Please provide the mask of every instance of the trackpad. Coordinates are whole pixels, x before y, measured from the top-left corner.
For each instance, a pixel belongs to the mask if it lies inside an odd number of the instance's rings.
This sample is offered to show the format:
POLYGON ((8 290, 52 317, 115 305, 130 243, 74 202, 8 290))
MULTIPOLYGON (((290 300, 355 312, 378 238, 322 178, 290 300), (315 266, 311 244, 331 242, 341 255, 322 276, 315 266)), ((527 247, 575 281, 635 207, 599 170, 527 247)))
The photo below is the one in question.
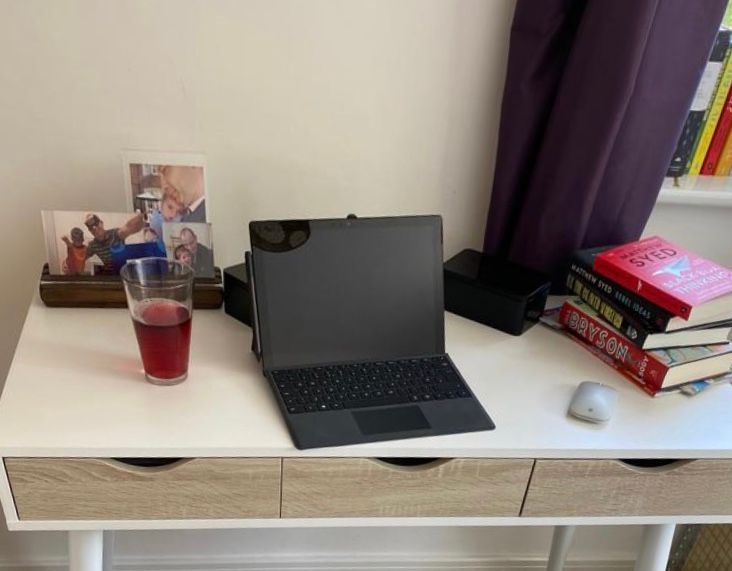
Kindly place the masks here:
POLYGON ((384 433, 426 429, 431 427, 426 418, 418 406, 406 406, 394 408, 378 410, 362 411, 352 413, 361 431, 365 435, 370 435, 384 433))

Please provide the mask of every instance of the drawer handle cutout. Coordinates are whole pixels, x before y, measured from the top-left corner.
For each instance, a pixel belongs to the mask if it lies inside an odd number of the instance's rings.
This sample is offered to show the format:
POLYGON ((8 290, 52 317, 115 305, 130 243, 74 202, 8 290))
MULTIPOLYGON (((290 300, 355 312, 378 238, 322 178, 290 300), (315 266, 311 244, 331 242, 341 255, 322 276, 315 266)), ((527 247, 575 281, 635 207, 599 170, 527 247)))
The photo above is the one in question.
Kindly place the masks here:
POLYGON ((426 470, 434 468, 450 461, 450 458, 421 458, 399 457, 393 458, 375 458, 374 461, 389 468, 405 470, 409 471, 426 470))
POLYGON ((107 461, 121 468, 140 473, 155 473, 174 469, 192 460, 192 458, 112 458, 107 461))
POLYGON ((638 473, 656 474, 669 472, 686 465, 694 461, 687 459, 619 459, 618 461, 626 467, 638 473))

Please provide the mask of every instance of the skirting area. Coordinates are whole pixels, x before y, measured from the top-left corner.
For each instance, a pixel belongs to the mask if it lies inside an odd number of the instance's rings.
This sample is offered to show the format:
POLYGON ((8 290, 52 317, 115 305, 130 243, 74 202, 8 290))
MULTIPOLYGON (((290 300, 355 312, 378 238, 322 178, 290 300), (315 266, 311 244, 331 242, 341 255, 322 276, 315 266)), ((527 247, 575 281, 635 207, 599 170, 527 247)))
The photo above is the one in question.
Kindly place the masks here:
MULTIPOLYGON (((359 557, 351 560, 322 558, 297 559, 290 556, 283 558, 273 556, 266 559, 250 560, 239 558, 149 558, 125 558, 115 559, 114 567, 115 571, 318 571, 322 570, 335 571, 544 571, 546 567, 546 560, 533 559, 527 560, 497 560, 472 558, 432 560, 408 559, 384 559, 359 557)), ((569 561, 566 566, 567 571, 632 571, 634 561, 569 561)), ((60 558, 44 561, 36 561, 31 564, 25 565, 20 562, 0 561, 0 571, 66 571, 66 560, 60 558)))

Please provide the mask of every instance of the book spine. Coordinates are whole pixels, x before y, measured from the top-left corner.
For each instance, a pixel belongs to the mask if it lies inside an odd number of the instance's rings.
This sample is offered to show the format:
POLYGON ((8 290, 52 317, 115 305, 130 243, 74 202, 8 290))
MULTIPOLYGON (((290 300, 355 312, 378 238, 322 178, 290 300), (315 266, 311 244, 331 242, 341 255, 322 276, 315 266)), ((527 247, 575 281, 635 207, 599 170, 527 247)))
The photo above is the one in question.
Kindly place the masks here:
POLYGON ((701 170, 701 175, 714 175, 724 145, 732 126, 732 89, 728 89, 726 99, 715 131, 709 146, 708 152, 701 170))
POLYGON ((689 169, 689 175, 695 175, 700 174, 712 138, 722 111, 727 94, 732 83, 732 59, 730 56, 732 52, 728 48, 725 58, 721 73, 719 77, 711 103, 705 115, 704 124, 701 130, 700 135, 689 169))
POLYGON ((655 396, 659 393, 659 389, 650 386, 629 371, 620 363, 612 358, 584 339, 569 333, 566 335, 573 341, 603 362, 615 370, 651 396, 655 396))
POLYGON ((570 271, 567 277, 567 284, 568 288, 596 311, 600 316, 637 346, 642 348, 648 336, 648 330, 639 321, 634 319, 625 311, 614 304, 603 295, 570 271))
POLYGON ((674 177, 680 177, 687 173, 699 136, 705 115, 714 94, 714 90, 721 71, 723 61, 730 44, 730 30, 720 30, 712 47, 709 58, 701 77, 678 141, 676 149, 667 172, 667 176, 674 177))
POLYGON ((703 122, 704 111, 699 111, 691 110, 686 120, 675 151, 668 169, 666 176, 671 177, 680 177, 687 173, 694 144, 697 139, 701 127, 703 122))
POLYGON ((607 325, 601 320, 590 315, 571 303, 565 303, 561 308, 559 320, 571 333, 583 339, 622 365, 631 373, 655 390, 660 389, 668 368, 641 349, 632 344, 624 336, 607 325))
POLYGON ((570 272, 574 273, 587 284, 603 294, 606 298, 648 323, 650 328, 654 332, 665 332, 672 317, 672 314, 625 288, 621 287, 605 278, 593 270, 592 266, 577 259, 573 259, 570 265, 570 272))
POLYGON ((732 137, 728 135, 725 142, 718 162, 714 172, 715 176, 728 176, 732 167, 732 137))
POLYGON ((674 315, 688 320, 692 308, 690 305, 677 298, 672 294, 664 290, 617 267, 603 258, 599 257, 595 259, 593 269, 600 274, 622 286, 642 296, 651 302, 670 312, 674 315))

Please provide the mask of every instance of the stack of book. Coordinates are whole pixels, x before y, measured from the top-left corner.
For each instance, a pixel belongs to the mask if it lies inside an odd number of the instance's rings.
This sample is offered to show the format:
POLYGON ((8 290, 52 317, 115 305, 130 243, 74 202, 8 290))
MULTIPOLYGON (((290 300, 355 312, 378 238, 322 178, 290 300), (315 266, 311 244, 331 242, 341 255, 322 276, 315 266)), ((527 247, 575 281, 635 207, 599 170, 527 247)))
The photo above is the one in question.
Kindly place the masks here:
POLYGON ((618 247, 599 248, 579 251, 574 254, 567 277, 567 286, 578 297, 568 300, 562 307, 559 319, 569 332, 595 353, 651 395, 678 390, 686 384, 703 380, 711 382, 729 377, 732 364, 732 271, 685 250, 659 237, 652 237, 618 247))
POLYGON ((732 49, 730 43, 732 39, 732 31, 723 27, 718 33, 708 61, 702 76, 667 172, 668 177, 680 177, 684 175, 707 175, 728 176, 732 168, 732 138, 730 134, 732 127, 732 49))

